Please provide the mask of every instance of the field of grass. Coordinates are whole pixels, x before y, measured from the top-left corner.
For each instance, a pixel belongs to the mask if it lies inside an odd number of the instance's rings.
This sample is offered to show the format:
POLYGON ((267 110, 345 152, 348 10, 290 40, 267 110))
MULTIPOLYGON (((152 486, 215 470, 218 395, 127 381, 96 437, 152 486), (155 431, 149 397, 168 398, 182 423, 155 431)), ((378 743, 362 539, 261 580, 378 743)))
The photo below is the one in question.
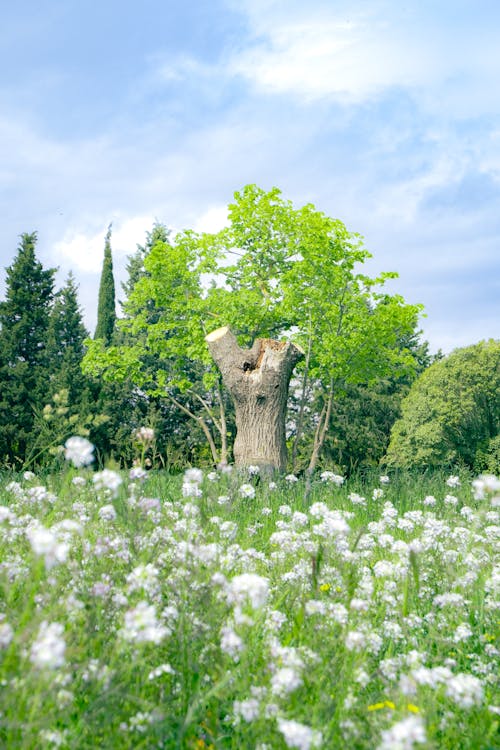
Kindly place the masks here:
POLYGON ((447 475, 356 478, 341 484, 336 476, 319 477, 306 501, 302 482, 290 477, 275 485, 254 475, 190 471, 184 478, 151 472, 146 477, 71 468, 55 477, 5 476, 0 481, 0 747, 11 749, 170 748, 253 750, 336 748, 367 750, 475 750, 500 748, 499 652, 500 590, 499 544, 500 490, 491 479, 473 485, 469 476, 448 480, 447 475))

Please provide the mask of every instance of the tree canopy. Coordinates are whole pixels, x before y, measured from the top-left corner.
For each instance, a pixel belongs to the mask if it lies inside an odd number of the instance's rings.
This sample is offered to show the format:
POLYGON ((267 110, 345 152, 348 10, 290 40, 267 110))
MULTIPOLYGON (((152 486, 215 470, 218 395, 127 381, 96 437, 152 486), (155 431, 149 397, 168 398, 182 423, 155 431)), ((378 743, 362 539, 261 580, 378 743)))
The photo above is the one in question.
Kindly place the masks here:
POLYGON ((419 468, 451 465, 462 463, 477 470, 485 468, 497 470, 488 459, 489 454, 498 450, 498 436, 500 432, 500 341, 489 340, 455 351, 445 358, 434 363, 415 381, 402 404, 402 416, 393 426, 387 457, 387 464, 407 468, 419 468))
POLYGON ((182 412, 194 418, 211 444, 212 456, 216 458, 215 442, 219 441, 222 451, 227 434, 226 408, 218 374, 210 360, 204 338, 210 330, 229 324, 243 346, 251 345, 255 337, 286 337, 296 342, 307 354, 302 371, 301 420, 307 399, 315 401, 319 409, 309 467, 314 470, 330 424, 334 392, 345 383, 367 383, 390 373, 408 373, 415 370, 415 354, 403 343, 405 337, 414 334, 421 306, 407 304, 400 296, 387 294, 383 286, 392 273, 370 278, 358 269, 369 256, 359 236, 348 231, 341 221, 330 218, 310 205, 296 209, 275 187, 267 193, 253 184, 236 193, 228 209, 229 225, 218 233, 181 232, 172 239, 159 235, 144 257, 144 272, 137 275, 124 303, 125 319, 119 322, 121 343, 108 348, 100 341, 89 342, 84 367, 113 381, 129 377, 143 390, 169 398, 182 412))

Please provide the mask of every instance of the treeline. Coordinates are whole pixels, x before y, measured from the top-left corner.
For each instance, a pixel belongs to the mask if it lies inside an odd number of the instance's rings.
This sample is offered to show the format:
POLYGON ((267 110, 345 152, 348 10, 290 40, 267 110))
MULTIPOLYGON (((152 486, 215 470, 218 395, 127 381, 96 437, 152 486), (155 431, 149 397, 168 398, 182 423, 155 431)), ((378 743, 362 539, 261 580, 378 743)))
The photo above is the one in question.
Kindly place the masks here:
POLYGON ((141 425, 155 428, 156 443, 147 447, 151 463, 177 468, 189 464, 209 465, 230 459, 234 431, 233 408, 205 348, 204 335, 220 325, 229 324, 247 346, 256 336, 276 338, 291 334, 306 353, 290 387, 288 429, 290 470, 299 473, 313 464, 349 473, 357 468, 377 466, 386 452, 392 426, 401 413, 401 401, 418 375, 428 367, 432 359, 418 329, 419 308, 382 289, 389 273, 372 280, 355 269, 369 256, 359 238, 309 205, 296 210, 274 189, 268 193, 248 185, 229 207, 230 227, 214 235, 185 232, 173 237, 165 226, 157 223, 129 260, 117 320, 110 227, 104 241, 104 260, 99 293, 97 327, 92 339, 83 323, 75 279, 70 275, 61 290, 54 290, 54 269, 44 269, 35 254, 37 234, 22 234, 17 256, 7 270, 5 300, 0 303, 0 458, 2 467, 30 467, 61 461, 60 446, 72 434, 86 435, 94 444, 101 463, 110 458, 129 466, 140 447, 136 435, 141 425))

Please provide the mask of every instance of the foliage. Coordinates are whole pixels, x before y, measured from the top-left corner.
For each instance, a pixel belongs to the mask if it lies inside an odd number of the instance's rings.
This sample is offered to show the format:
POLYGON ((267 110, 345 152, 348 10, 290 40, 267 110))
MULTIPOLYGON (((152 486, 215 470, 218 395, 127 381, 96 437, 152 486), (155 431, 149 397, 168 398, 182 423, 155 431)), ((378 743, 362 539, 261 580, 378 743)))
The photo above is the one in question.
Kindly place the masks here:
POLYGON ((51 302, 53 297, 54 269, 45 270, 35 256, 36 233, 22 234, 17 254, 12 264, 7 268, 6 291, 5 300, 0 303, 0 458, 11 463, 20 463, 24 460, 33 425, 34 411, 42 409, 45 402, 49 362, 47 356, 47 335, 51 302))
POLYGON ((350 233, 339 220, 330 219, 310 205, 296 210, 275 187, 268 193, 251 184, 238 193, 229 208, 229 226, 215 234, 182 233, 167 242, 160 236, 143 257, 143 268, 123 305, 126 318, 120 322, 121 342, 112 348, 91 341, 85 361, 85 370, 115 381, 128 377, 145 392, 168 398, 182 413, 194 419, 208 439, 214 459, 217 455, 216 437, 224 457, 231 416, 204 341, 205 334, 222 325, 231 325, 242 345, 250 345, 256 337, 291 337, 307 351, 303 375, 296 441, 300 443, 304 430, 303 418, 306 398, 320 407, 320 429, 313 442, 314 466, 330 425, 333 398, 338 387, 348 384, 369 384, 387 375, 402 376, 416 370, 415 356, 403 340, 414 333, 420 308, 382 290, 385 281, 396 274, 384 274, 373 280, 355 270, 370 256, 358 236, 350 233))
POLYGON ((387 465, 406 467, 445 466, 461 462, 470 467, 482 468, 480 458, 487 453, 490 443, 500 432, 500 341, 488 340, 466 348, 456 350, 447 357, 435 363, 419 377, 402 403, 402 417, 394 425, 387 454, 387 465))

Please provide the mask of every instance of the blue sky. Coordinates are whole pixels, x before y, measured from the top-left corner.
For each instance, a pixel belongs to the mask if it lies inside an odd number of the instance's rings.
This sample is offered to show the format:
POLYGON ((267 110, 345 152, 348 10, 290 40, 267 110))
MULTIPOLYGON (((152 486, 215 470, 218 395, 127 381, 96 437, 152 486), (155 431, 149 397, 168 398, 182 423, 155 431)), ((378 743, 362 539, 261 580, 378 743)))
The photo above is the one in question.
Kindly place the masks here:
POLYGON ((39 231, 38 254, 44 265, 58 266, 60 284, 71 269, 77 277, 87 325, 93 330, 105 231, 113 221, 112 243, 117 281, 123 280, 126 259, 157 219, 174 228, 219 229, 234 191, 252 182, 266 189, 276 186, 298 206, 308 201, 362 235, 373 257, 368 271, 395 270, 400 276, 390 289, 426 306, 422 327, 432 349, 448 350, 500 334, 500 9, 499 0, 308 0, 212 0, 204 2, 161 0, 83 2, 79 0, 22 0, 3 4, 0 43, 0 291, 22 232, 39 231))

